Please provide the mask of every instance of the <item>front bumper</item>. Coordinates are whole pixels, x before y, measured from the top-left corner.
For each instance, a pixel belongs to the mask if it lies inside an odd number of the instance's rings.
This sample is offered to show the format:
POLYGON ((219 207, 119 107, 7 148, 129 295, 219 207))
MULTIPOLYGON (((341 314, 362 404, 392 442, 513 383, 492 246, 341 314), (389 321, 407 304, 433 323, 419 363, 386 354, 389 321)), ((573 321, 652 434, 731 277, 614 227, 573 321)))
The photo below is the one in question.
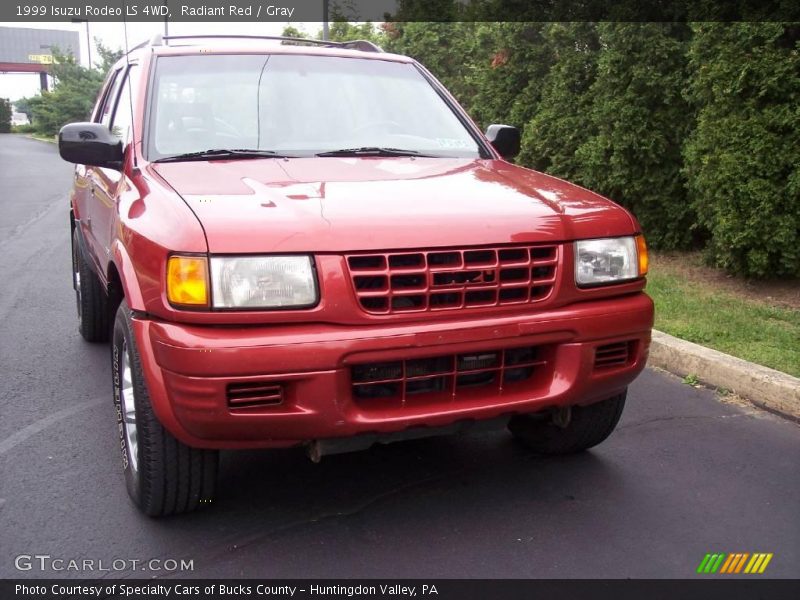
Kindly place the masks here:
POLYGON ((369 434, 388 434, 416 427, 441 427, 463 421, 491 419, 505 415, 536 412, 554 407, 597 402, 623 390, 645 368, 653 319, 653 303, 643 292, 616 298, 582 303, 543 312, 525 311, 509 316, 421 323, 384 324, 358 327, 320 324, 244 327, 214 327, 170 323, 135 317, 133 324, 152 405, 159 420, 175 437, 190 446, 208 448, 286 447, 314 440, 369 434), (354 365, 385 364, 439 356, 459 357, 497 353, 522 346, 535 348, 539 359, 532 375, 511 385, 475 385, 404 396, 398 402, 357 396, 351 370, 354 365), (279 385, 283 395, 279 404, 240 408, 231 407, 229 386, 254 383, 279 385), (597 349, 623 343, 628 351, 625 361, 608 366, 596 361, 597 349))

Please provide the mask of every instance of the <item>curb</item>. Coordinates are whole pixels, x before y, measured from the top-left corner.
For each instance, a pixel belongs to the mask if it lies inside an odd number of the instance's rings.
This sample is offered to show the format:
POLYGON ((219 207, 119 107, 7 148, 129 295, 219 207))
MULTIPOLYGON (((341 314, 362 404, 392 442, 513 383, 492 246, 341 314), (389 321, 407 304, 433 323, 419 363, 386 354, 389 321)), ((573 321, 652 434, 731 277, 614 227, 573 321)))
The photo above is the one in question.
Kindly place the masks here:
POLYGON ((52 144, 57 144, 57 136, 55 136, 51 139, 44 137, 37 137, 31 134, 20 134, 29 139, 52 144))
POLYGON ((692 343, 653 329, 648 361, 648 365, 662 368, 677 375, 683 376, 694 374, 703 382, 715 387, 728 389, 745 398, 758 407, 777 413, 796 421, 800 421, 800 378, 737 358, 721 352, 692 343))

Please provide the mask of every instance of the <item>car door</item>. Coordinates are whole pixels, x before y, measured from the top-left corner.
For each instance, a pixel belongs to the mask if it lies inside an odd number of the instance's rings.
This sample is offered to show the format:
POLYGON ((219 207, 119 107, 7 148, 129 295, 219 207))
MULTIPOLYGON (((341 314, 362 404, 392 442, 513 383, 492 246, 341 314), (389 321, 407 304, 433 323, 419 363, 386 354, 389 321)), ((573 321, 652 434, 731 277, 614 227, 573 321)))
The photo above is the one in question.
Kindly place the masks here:
MULTIPOLYGON (((103 220, 102 210, 99 210, 97 200, 95 196, 97 167, 86 165, 77 165, 75 175, 76 203, 76 216, 80 221, 81 232, 88 251, 87 256, 95 266, 95 270, 103 276, 104 272, 104 267, 99 259, 102 248, 97 239, 98 222, 103 220)), ((122 78, 123 69, 121 68, 113 72, 109 77, 105 85, 101 100, 94 112, 92 121, 98 123, 109 123, 122 78)))
MULTIPOLYGON (((125 176, 121 171, 102 167, 91 167, 89 176, 92 193, 92 202, 91 217, 96 256, 104 263, 100 267, 105 269, 110 250, 117 199, 120 188, 125 176)), ((131 83, 135 78, 136 65, 132 64, 120 72, 119 79, 121 83, 111 98, 110 108, 102 115, 101 122, 108 126, 110 130, 122 140, 125 152, 131 139, 132 107, 134 92, 131 88, 131 83)))

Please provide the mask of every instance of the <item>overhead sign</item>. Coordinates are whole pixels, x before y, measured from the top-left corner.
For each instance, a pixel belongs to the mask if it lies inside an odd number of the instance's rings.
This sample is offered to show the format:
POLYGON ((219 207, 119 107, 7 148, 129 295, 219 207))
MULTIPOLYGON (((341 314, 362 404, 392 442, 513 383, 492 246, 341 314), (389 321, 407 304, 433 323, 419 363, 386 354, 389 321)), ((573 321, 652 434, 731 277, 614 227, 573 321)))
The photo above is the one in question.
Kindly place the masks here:
POLYGON ((9 27, 2 24, 0 28, 0 63, 25 64, 40 70, 42 65, 50 65, 54 63, 53 55, 57 53, 67 55, 72 54, 80 65, 81 60, 79 31, 75 31, 44 29, 36 29, 21 27, 9 27))
POLYGON ((48 54, 29 54, 28 59, 29 61, 38 63, 43 64, 53 64, 56 62, 53 56, 48 54))

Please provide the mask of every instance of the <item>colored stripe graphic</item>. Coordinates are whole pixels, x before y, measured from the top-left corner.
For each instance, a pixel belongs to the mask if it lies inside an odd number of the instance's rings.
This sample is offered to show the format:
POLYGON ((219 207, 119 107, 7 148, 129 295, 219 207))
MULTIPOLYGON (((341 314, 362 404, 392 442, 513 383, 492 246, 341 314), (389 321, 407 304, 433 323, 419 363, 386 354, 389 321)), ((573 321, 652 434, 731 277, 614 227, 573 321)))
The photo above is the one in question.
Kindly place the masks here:
POLYGON ((736 556, 735 554, 729 554, 721 569, 720 568, 720 573, 728 573, 731 566, 734 562, 734 560, 736 556))
POLYGON ((717 560, 715 561, 711 567, 710 573, 716 573, 723 561, 727 554, 721 553, 718 556, 717 560))
POLYGON ((716 553, 711 555, 711 557, 705 567, 703 572, 705 573, 709 573, 711 572, 711 568, 716 561, 718 557, 718 553, 717 555, 716 553))
POLYGON ((759 574, 764 573, 768 565, 774 556, 773 553, 732 553, 728 554, 724 553, 707 553, 695 571, 699 574, 737 574, 741 573, 748 574, 759 574))
POLYGON ((703 559, 698 567, 696 572, 699 573, 704 573, 705 571, 706 566, 710 560, 711 556, 712 555, 707 553, 703 559))
POLYGON ((706 554, 697 569, 697 573, 716 573, 726 556, 726 553, 714 553, 712 554, 706 554))
POLYGON ((758 553, 754 553, 751 559, 748 563, 744 570, 744 573, 748 574, 754 571, 758 567, 760 563, 763 559, 763 555, 758 553))
POLYGON ((734 558, 727 572, 728 573, 735 573, 737 568, 738 568, 742 558, 742 553, 733 553, 734 558))
POLYGON ((742 569, 749 555, 748 553, 743 553, 745 554, 742 554, 740 559, 737 565, 735 570, 732 572, 736 573, 739 573, 742 569))
POLYGON ((772 553, 759 553, 753 555, 753 558, 745 570, 745 573, 750 573, 754 574, 759 573, 763 573, 767 566, 773 555, 772 553))
POLYGON ((762 562, 758 572, 759 574, 764 572, 767 566, 771 560, 773 556, 773 553, 768 553, 765 558, 763 562, 762 562))

